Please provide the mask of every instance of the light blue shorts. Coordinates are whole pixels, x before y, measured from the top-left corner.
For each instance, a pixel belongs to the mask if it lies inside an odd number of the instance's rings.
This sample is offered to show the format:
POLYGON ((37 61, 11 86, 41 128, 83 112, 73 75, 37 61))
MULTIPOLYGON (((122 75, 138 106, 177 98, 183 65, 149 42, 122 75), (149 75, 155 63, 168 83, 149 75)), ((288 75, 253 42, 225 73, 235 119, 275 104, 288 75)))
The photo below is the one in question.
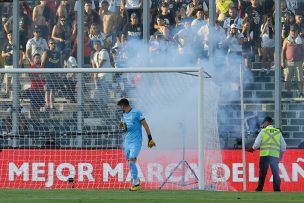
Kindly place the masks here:
POLYGON ((137 159, 141 149, 141 144, 134 143, 130 144, 126 144, 125 142, 124 146, 124 150, 126 158, 126 160, 128 160, 132 157, 137 159))

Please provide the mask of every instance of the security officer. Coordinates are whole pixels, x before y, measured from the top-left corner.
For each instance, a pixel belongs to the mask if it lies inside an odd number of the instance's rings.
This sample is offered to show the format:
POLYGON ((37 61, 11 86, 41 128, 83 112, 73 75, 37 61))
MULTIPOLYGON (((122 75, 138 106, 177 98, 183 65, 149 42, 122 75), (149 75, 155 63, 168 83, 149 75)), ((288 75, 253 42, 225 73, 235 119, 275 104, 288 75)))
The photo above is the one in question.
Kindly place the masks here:
POLYGON ((246 149, 247 152, 252 152, 260 147, 260 152, 259 175, 259 179, 258 186, 255 191, 263 191, 265 179, 269 165, 271 169, 273 176, 273 185, 274 191, 280 192, 280 184, 281 182, 279 174, 279 169, 278 165, 286 148, 286 143, 284 139, 280 130, 272 126, 273 120, 270 116, 266 116, 262 124, 262 129, 258 135, 252 147, 253 148, 246 149))

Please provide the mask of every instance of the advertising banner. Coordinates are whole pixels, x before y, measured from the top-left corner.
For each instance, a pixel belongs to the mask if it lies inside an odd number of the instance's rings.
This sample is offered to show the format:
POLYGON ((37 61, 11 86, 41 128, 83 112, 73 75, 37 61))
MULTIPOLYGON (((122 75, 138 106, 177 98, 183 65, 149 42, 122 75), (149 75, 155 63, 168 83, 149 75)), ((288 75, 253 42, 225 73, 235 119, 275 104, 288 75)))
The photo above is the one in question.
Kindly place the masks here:
MULTIPOLYGON (((120 149, 110 150, 94 150, 80 149, 74 150, 52 149, 3 149, 0 153, 0 188, 70 188, 93 189, 125 189, 131 186, 131 179, 128 164, 125 160, 124 152, 120 149)), ((196 189, 198 173, 197 151, 193 150, 187 150, 183 159, 182 152, 177 150, 142 150, 139 157, 138 163, 139 175, 141 183, 145 189, 183 189, 196 189)), ((204 172, 204 178, 206 189, 212 189, 235 191, 243 191, 243 167, 241 155, 241 150, 223 150, 221 151, 209 151, 205 152, 204 161, 205 165, 204 172)), ((304 150, 288 150, 285 154, 279 166, 282 183, 281 186, 282 191, 303 191, 304 185, 304 150)), ((246 169, 247 191, 254 191, 257 185, 259 170, 259 150, 252 153, 246 153, 246 169)), ((272 191, 272 176, 270 167, 266 178, 265 191, 272 191)))

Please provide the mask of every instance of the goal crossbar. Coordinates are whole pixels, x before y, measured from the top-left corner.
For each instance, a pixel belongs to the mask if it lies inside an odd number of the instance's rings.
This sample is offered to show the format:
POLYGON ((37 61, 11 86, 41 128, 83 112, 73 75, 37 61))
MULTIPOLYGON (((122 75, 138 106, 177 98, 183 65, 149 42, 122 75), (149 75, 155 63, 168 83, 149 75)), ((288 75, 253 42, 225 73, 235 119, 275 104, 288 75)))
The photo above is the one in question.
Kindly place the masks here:
POLYGON ((0 73, 31 73, 157 73, 182 72, 186 72, 197 73, 202 68, 196 67, 190 67, 172 68, 164 67, 152 68, 146 67, 143 67, 139 68, 122 68, 118 69, 114 68, 20 68, 4 69, 0 69, 0 73))

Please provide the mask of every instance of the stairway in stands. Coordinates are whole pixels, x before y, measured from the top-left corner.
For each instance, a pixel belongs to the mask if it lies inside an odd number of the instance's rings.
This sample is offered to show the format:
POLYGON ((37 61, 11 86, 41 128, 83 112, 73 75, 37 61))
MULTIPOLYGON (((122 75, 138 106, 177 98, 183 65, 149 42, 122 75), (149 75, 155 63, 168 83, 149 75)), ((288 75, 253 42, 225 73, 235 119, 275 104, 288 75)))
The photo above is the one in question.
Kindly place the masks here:
MULTIPOLYGON (((251 72, 254 80, 244 81, 244 101, 245 123, 247 123, 245 137, 246 135, 246 143, 248 146, 252 144, 256 136, 255 128, 255 124, 259 125, 263 118, 267 115, 274 117, 274 112, 275 108, 274 103, 275 95, 274 88, 275 90, 274 79, 274 70, 271 70, 269 74, 267 74, 260 69, 253 69, 251 72)), ((292 89, 292 97, 288 97, 287 91, 284 87, 284 82, 282 82, 282 103, 281 107, 282 125, 281 129, 286 140, 288 148, 297 148, 302 141, 304 141, 304 98, 299 98, 295 82, 293 82, 292 89)), ((230 101, 222 100, 219 112, 219 126, 222 142, 226 148, 240 148, 241 126, 241 112, 240 99, 236 97, 230 101)))

